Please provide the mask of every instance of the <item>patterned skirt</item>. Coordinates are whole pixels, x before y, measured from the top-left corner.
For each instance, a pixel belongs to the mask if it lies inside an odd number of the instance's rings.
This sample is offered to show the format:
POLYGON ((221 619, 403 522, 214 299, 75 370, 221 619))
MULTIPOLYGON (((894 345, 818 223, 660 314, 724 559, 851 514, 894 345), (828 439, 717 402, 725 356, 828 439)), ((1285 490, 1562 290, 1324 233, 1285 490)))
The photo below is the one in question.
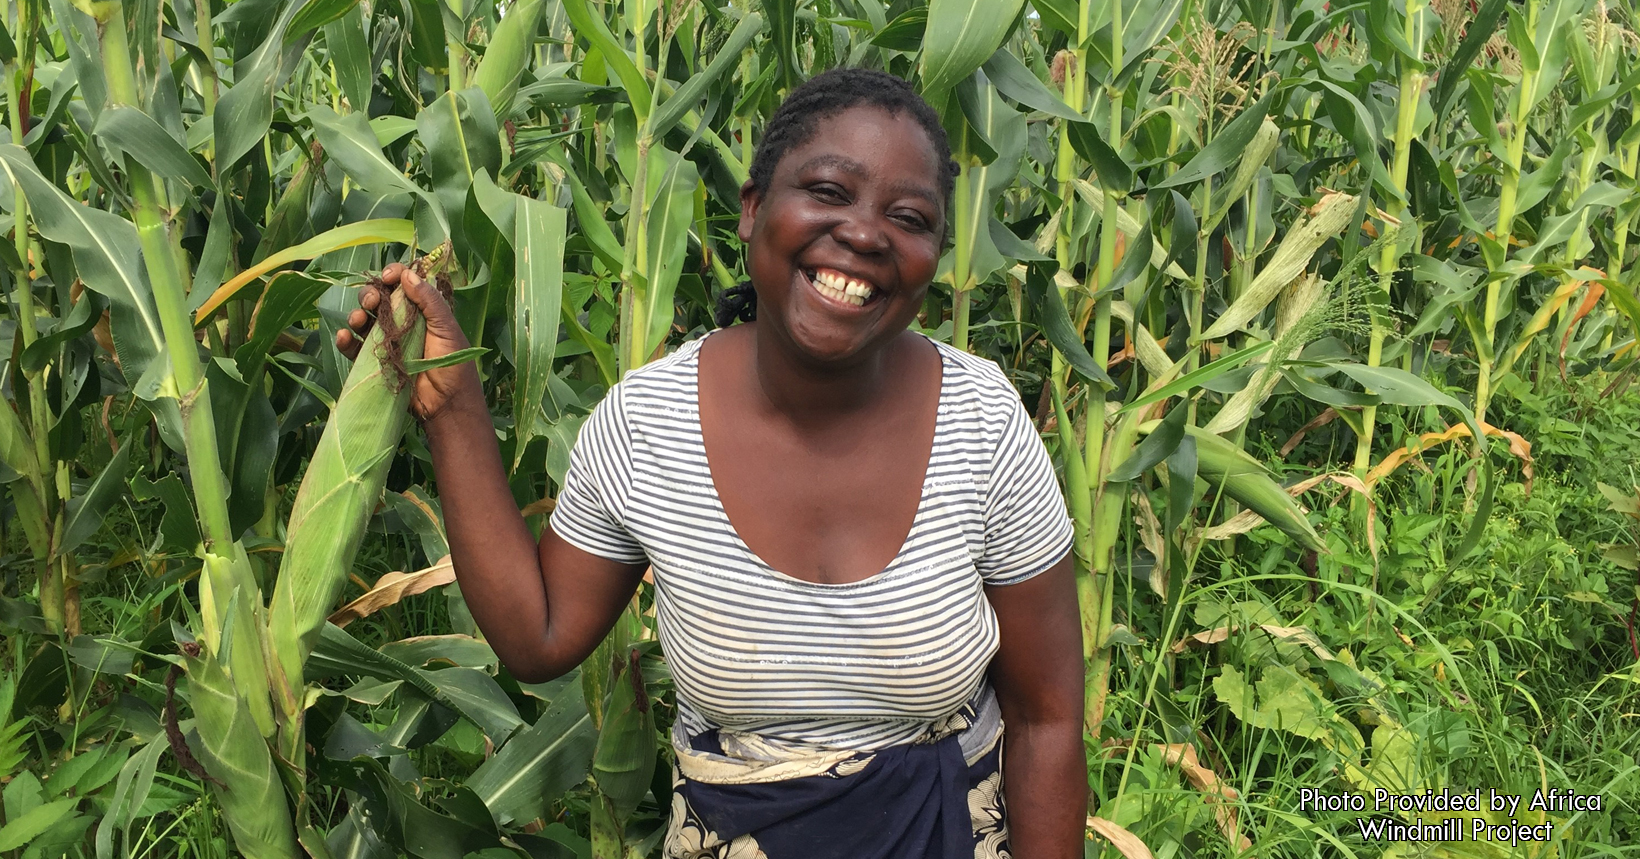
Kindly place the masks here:
POLYGON ((752 735, 717 729, 689 737, 675 731, 673 741, 678 754, 670 823, 663 850, 666 859, 1008 859, 1009 854, 1001 769, 1002 729, 994 698, 988 694, 934 726, 915 742, 872 752, 835 751, 794 754, 752 735))

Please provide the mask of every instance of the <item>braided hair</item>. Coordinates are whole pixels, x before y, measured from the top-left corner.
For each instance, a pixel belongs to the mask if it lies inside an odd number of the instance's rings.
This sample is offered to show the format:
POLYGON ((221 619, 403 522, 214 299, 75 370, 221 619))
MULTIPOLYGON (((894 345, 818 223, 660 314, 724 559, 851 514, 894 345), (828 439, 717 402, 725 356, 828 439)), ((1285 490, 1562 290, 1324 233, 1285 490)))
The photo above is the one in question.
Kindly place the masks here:
MULTIPOLYGON (((766 126, 749 169, 750 182, 760 195, 768 191, 776 167, 788 150, 811 141, 818 127, 819 121, 860 105, 879 107, 894 115, 907 114, 923 128, 934 148, 939 165, 939 179, 943 198, 950 200, 959 168, 952 158, 948 138, 936 111, 902 78, 882 72, 856 68, 840 68, 823 72, 791 91, 766 126)), ((719 299, 714 322, 725 328, 736 320, 751 321, 756 319, 756 294, 748 280, 726 290, 719 299)))

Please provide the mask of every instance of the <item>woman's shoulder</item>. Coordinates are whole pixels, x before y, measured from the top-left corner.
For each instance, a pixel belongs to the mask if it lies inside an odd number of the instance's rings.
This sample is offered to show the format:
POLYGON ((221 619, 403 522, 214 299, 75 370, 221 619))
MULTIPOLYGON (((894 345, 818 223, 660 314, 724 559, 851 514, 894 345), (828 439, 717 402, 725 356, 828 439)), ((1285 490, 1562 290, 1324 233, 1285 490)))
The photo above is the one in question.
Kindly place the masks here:
POLYGON ((1005 415, 1023 406, 1020 393, 999 365, 993 360, 961 350, 932 338, 928 338, 940 353, 945 377, 941 380, 947 396, 958 403, 971 406, 990 416, 1005 415))
POLYGON ((618 398, 625 405, 659 400, 677 405, 687 404, 692 407, 696 400, 695 393, 698 349, 707 335, 685 342, 672 352, 642 366, 628 371, 609 391, 608 399, 618 398))

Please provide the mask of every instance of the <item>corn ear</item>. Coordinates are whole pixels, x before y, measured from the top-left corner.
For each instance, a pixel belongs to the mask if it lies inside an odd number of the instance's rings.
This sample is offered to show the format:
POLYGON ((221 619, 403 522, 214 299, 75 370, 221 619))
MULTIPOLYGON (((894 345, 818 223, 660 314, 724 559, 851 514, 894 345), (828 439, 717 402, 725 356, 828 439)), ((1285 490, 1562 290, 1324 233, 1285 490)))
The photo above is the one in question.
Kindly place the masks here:
POLYGON ((1223 193, 1223 202, 1209 223, 1216 223, 1222 219, 1232 204, 1245 193, 1257 176, 1259 170, 1276 150, 1280 136, 1279 127, 1267 116, 1243 152, 1242 159, 1223 193))
MULTIPOLYGON (((271 645, 287 691, 299 690, 302 684, 302 668, 338 598, 367 525, 380 498, 391 461, 408 420, 407 406, 414 385, 406 384, 396 393, 391 389, 380 358, 383 332, 379 324, 371 333, 350 372, 306 472, 291 513, 269 617, 271 645)), ((420 358, 424 329, 420 318, 403 336, 404 360, 420 358)), ((390 294, 389 310, 402 325, 414 309, 400 290, 390 294)))
POLYGON ((1286 336, 1324 297, 1323 281, 1319 276, 1311 274, 1300 277, 1284 290, 1277 302, 1275 336, 1275 346, 1270 351, 1255 357, 1251 363, 1259 368, 1247 385, 1233 395, 1204 427, 1209 433, 1220 434, 1231 431, 1247 422, 1251 417, 1252 411, 1270 396, 1281 379, 1278 373, 1279 366, 1307 345, 1303 336, 1286 336))
MULTIPOLYGON (((1196 443, 1198 475, 1210 485, 1222 487, 1224 492, 1248 509, 1253 511, 1309 549, 1325 552, 1325 545, 1293 498, 1276 481, 1272 473, 1261 463, 1229 441, 1202 428, 1188 425, 1184 429, 1196 443)), ((1161 421, 1149 421, 1140 427, 1140 432, 1148 434, 1161 421)))
POLYGON ((1354 216, 1356 197, 1345 194, 1331 194, 1321 200, 1310 217, 1295 225, 1286 235, 1269 261, 1232 305, 1207 329, 1190 342, 1198 342, 1221 338, 1239 329, 1259 314, 1286 287, 1302 274, 1313 256, 1327 240, 1340 233, 1354 216))
POLYGON ((216 781, 212 791, 232 832, 234 848, 251 859, 290 859, 300 855, 284 789, 269 748, 244 701, 236 693, 233 684, 213 655, 203 649, 198 656, 185 657, 192 709, 202 744, 199 755, 207 773, 216 781))
POLYGON ((634 811, 650 785, 656 764, 654 715, 643 683, 638 649, 630 649, 613 674, 608 705, 593 755, 592 770, 600 792, 611 802, 617 818, 623 820, 634 811))

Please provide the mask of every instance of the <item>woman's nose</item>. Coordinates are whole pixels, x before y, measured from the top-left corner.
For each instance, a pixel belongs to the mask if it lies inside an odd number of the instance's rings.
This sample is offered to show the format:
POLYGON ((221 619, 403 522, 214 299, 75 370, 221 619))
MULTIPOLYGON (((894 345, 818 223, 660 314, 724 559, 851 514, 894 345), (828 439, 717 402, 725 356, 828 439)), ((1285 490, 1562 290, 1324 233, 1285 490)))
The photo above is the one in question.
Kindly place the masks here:
POLYGON ((854 212, 842 219, 834 228, 832 232, 834 239, 857 253, 865 254, 880 253, 888 248, 889 242, 885 224, 880 219, 863 212, 854 212))

